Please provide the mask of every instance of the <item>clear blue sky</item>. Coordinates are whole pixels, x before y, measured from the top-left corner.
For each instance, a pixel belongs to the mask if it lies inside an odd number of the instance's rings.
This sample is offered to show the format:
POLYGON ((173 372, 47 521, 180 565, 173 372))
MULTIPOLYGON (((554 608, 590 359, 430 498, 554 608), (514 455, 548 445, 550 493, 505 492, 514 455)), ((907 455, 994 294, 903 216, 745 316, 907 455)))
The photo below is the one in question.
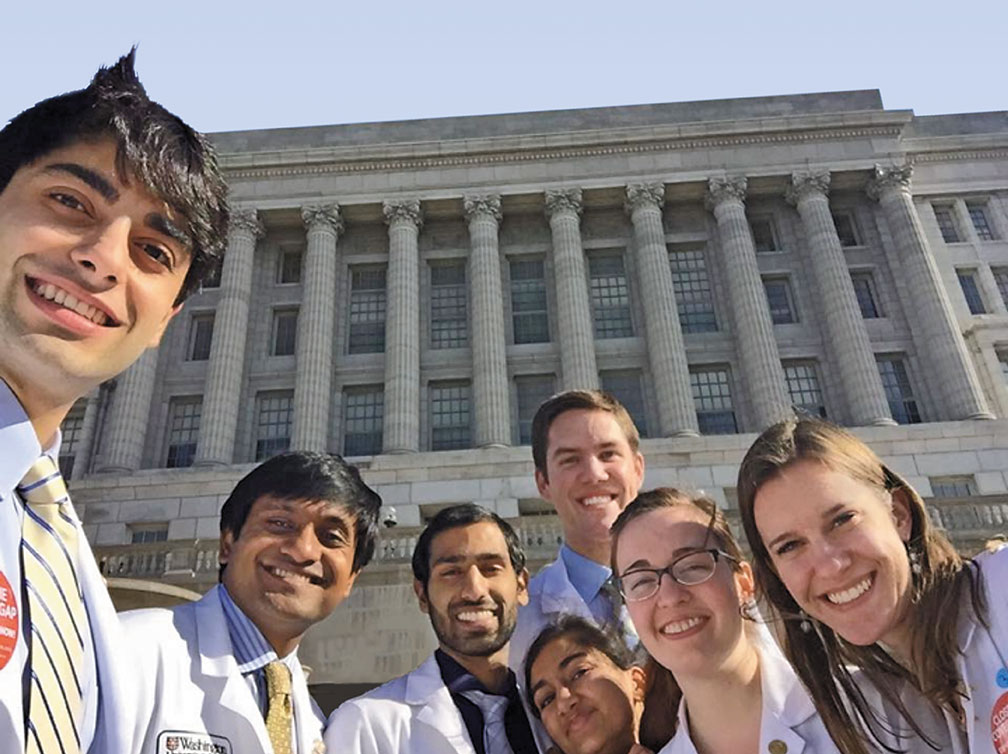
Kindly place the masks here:
POLYGON ((112 62, 133 43, 139 44, 138 70, 151 95, 203 131, 233 130, 856 89, 879 88, 887 109, 912 109, 919 114, 1008 110, 1005 51, 1008 46, 1007 0, 838 0, 705 0, 623 1, 507 0, 500 2, 421 0, 230 2, 181 0, 165 3, 6 0, 3 4, 4 43, 0 46, 0 120, 5 121, 40 98, 85 85, 99 64, 112 62))

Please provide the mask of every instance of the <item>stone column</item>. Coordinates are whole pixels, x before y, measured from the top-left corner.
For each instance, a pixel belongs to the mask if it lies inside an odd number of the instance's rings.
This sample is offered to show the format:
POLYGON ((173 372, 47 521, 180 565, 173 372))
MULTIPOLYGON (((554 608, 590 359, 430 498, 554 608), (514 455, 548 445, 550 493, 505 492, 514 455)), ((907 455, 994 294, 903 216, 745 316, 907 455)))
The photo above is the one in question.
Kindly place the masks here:
POLYGON ((242 383, 255 250, 257 241, 265 232, 255 209, 240 209, 233 212, 222 273, 219 303, 215 315, 214 328, 203 398, 195 466, 230 465, 233 461, 242 383))
POLYGON ((910 185, 912 166, 877 166, 867 189, 869 197, 880 202, 895 246, 906 293, 905 308, 914 325, 911 329, 917 355, 928 374, 938 411, 944 419, 993 419, 955 318, 950 302, 911 196, 910 185))
POLYGON ((673 291, 673 283, 662 219, 665 189, 662 183, 639 183, 626 186, 626 207, 633 225, 638 277, 643 305, 649 365, 658 400, 661 436, 698 435, 698 426, 682 332, 673 291))
POLYGON ((463 204, 471 240, 470 265, 470 296, 472 303, 471 321, 472 325, 471 339, 473 360, 473 403, 475 423, 475 447, 505 446, 510 444, 510 412, 506 357, 505 327, 498 241, 498 230, 501 219, 500 195, 464 196, 463 204))
POLYGON ((301 210, 307 236, 303 281, 303 296, 297 323, 296 352, 296 373, 291 440, 291 449, 324 452, 327 448, 332 377, 337 255, 337 242, 344 227, 338 204, 321 206, 306 206, 301 210))
POLYGON ((389 257, 387 279, 387 294, 383 453, 417 452, 420 446, 419 429, 419 364, 420 334, 418 234, 423 221, 419 199, 384 202, 383 211, 389 234, 389 257))
POLYGON ((135 471, 140 468, 153 395, 157 362, 157 349, 148 349, 129 368, 116 379, 106 422, 106 432, 103 442, 102 460, 96 471, 103 473, 125 473, 135 471))
POLYGON ((827 347, 832 348, 833 362, 837 369, 852 425, 894 425, 870 341, 857 300, 844 254, 829 207, 828 195, 830 176, 828 171, 813 172, 794 172, 786 199, 797 207, 814 262, 810 267, 815 280, 827 347))
POLYGON ((583 250, 580 232, 580 215, 582 211, 582 193, 580 189, 546 190, 545 197, 546 214, 550 224, 553 246, 553 261, 557 295, 559 336, 564 389, 598 389, 599 383, 595 354, 593 325, 583 250))
POLYGON ((74 458, 72 478, 76 480, 86 475, 94 447, 94 442, 102 395, 105 389, 103 384, 91 391, 87 396, 78 445, 74 458))
POLYGON ((754 246, 743 203, 747 186, 746 177, 732 178, 710 178, 707 204, 717 219, 720 242, 721 265, 728 283, 728 298, 733 307, 735 344, 740 361, 740 370, 748 390, 755 430, 759 431, 793 413, 773 329, 765 292, 759 272, 754 246))

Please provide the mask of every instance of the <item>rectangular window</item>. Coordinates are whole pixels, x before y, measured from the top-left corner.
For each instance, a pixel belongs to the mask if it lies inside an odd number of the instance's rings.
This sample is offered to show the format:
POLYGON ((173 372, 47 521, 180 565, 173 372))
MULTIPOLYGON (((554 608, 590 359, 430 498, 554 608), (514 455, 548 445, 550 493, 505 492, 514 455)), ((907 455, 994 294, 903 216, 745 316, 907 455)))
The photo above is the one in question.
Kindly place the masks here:
POLYGON ((999 268, 992 268, 992 272, 1000 295, 1006 306, 1008 306, 1008 268, 1001 267, 999 268))
POLYGON ((510 289, 514 339, 514 344, 550 342, 547 303, 546 283, 543 260, 512 259, 509 263, 510 275, 510 289))
POLYGON ((976 270, 967 270, 957 269, 956 273, 970 313, 974 315, 983 314, 987 312, 983 302, 978 283, 976 270))
POLYGON ((277 282, 281 284, 301 283, 302 265, 303 254, 301 249, 289 249, 281 252, 278 259, 277 282))
POLYGON ((755 217, 750 219, 750 227, 756 252, 761 253, 779 251, 781 250, 772 218, 768 217, 755 217))
POLYGON ((641 373, 635 369, 634 370, 603 371, 599 374, 602 389, 615 397, 627 410, 635 424, 641 437, 648 437, 648 431, 642 385, 641 373))
POLYGON ((673 289, 681 327, 684 333, 714 332, 718 330, 712 294, 703 249, 672 251, 669 256, 672 275, 673 289))
POLYGON ((271 353, 275 356, 286 356, 295 354, 298 310, 294 309, 286 309, 284 310, 275 310, 273 320, 272 345, 271 353))
POLYGON ((468 346, 468 324, 465 262, 448 264, 440 263, 430 265, 431 292, 430 297, 430 332, 431 348, 436 349, 462 348, 468 346))
POLYGON ((727 368, 712 367, 691 369, 690 374, 691 387, 700 430, 702 434, 732 434, 738 432, 731 394, 729 374, 727 368))
POLYGON ((143 544, 161 542, 167 541, 169 524, 167 522, 161 523, 147 523, 128 525, 130 536, 131 544, 143 544))
POLYGON ((887 399, 893 419, 901 424, 921 423, 921 419, 917 404, 915 400, 904 360, 898 355, 890 356, 877 356, 878 367, 887 399))
POLYGON ((209 359, 212 341, 214 322, 214 313, 202 313, 193 315, 190 321, 189 336, 187 355, 189 361, 201 361, 209 359))
POLYGON ((343 392, 344 414, 344 455, 351 456, 380 454, 382 450, 384 409, 384 390, 382 384, 345 387, 343 392))
POLYGON ((1006 385, 1008 385, 1008 348, 997 349, 996 353, 1001 369, 1003 379, 1006 385))
POLYGON ((974 475, 951 475, 943 476, 928 477, 931 485, 934 498, 958 498, 969 497, 977 494, 974 475))
POLYGON ((166 461, 166 468, 191 467, 195 457, 201 416, 202 396, 172 398, 169 404, 169 420, 168 449, 166 461))
POLYGON ((72 478, 75 458, 80 446, 83 430, 84 412, 75 408, 65 418, 60 426, 61 434, 60 454, 58 460, 59 469, 64 478, 68 480, 72 478))
POLYGON ((864 319, 880 318, 880 312, 875 294, 873 277, 870 272, 851 272, 851 279, 861 314, 864 319))
POLYGON ((979 204, 968 204, 967 208, 971 221, 980 240, 987 241, 995 240, 995 238, 985 207, 979 204))
POLYGON ((431 450, 441 450, 462 449, 470 447, 470 386, 468 382, 429 383, 430 405, 431 450))
POLYGON ((952 205, 933 205, 933 211, 943 239, 947 243, 956 243, 961 240, 955 220, 954 213, 954 209, 952 205))
POLYGON ((555 391, 555 379, 553 375, 529 375, 515 377, 518 412, 518 445, 527 445, 531 443, 531 426, 533 418, 540 404, 553 395, 555 391))
POLYGON ((796 311, 794 306, 790 283, 787 278, 765 278, 763 282, 766 294, 772 322, 776 325, 793 323, 797 321, 796 311))
POLYGON ((629 290, 625 271, 623 255, 618 254, 594 255, 589 258, 590 290, 595 336, 600 339, 629 337, 633 336, 629 299, 629 290))
POLYGON ((261 461, 288 450, 290 446, 293 402, 293 391, 264 391, 257 395, 257 426, 255 460, 261 461))
POLYGON ((853 215, 849 213, 834 213, 833 218, 834 224, 842 247, 855 247, 860 245, 853 215))
POLYGON ((803 362, 784 362, 782 365, 791 402, 796 411, 823 418, 828 417, 819 383, 816 367, 813 363, 803 362))
POLYGON ((382 353, 385 348, 386 290, 386 269, 382 267, 363 267, 351 269, 351 285, 349 319, 348 353, 352 354, 365 353, 382 353))

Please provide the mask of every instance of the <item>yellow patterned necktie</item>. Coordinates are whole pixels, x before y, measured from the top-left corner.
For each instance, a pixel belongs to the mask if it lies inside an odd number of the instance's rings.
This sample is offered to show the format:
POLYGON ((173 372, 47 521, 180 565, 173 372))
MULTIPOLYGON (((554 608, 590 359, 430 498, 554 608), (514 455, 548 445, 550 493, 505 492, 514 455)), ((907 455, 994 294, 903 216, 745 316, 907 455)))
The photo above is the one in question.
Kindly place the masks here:
POLYGON ((265 666, 265 673, 267 685, 268 708, 266 718, 267 730, 274 754, 292 754, 292 723, 291 678, 290 670, 282 661, 274 661, 265 666))
POLYGON ((30 645, 30 692, 26 751, 30 754, 78 754, 81 749, 79 734, 83 708, 81 680, 87 617, 77 572, 78 530, 76 523, 62 507, 70 501, 67 490, 56 464, 44 454, 33 464, 16 490, 25 504, 22 534, 23 577, 26 587, 31 628, 30 645))

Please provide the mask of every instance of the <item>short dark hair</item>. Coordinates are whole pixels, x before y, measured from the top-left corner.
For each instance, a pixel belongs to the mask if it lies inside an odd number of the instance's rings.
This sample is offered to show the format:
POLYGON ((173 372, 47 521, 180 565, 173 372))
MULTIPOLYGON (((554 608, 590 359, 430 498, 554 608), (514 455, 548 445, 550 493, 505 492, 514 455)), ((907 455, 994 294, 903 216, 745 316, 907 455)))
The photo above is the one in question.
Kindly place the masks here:
POLYGON ((220 533, 230 532, 237 539, 253 505, 259 498, 268 495, 284 500, 325 501, 334 505, 341 505, 354 515, 355 548, 352 570, 355 574, 369 563, 374 553, 377 536, 381 498, 362 479, 357 468, 347 463, 339 455, 297 451, 277 455, 258 466, 240 480, 222 507, 220 519, 220 533))
POLYGON ((638 430, 625 407, 611 394, 598 390, 570 390, 555 395, 540 404, 533 418, 531 433, 532 451, 535 468, 548 479, 547 463, 549 431, 554 420, 562 414, 572 410, 603 411, 612 414, 634 452, 638 451, 640 438, 638 430))
POLYGON ((516 533, 509 524, 495 513, 473 503, 465 503, 441 509, 428 524, 419 537, 412 556, 412 567, 414 578, 426 588, 430 577, 430 558, 433 539, 439 534, 447 530, 483 522, 492 522, 498 526, 506 542, 510 561, 516 573, 520 573, 526 566, 526 557, 516 533))
POLYGON ((229 217, 227 187, 217 165, 216 153, 208 140, 162 106, 150 100, 134 70, 135 46, 113 66, 100 68, 86 88, 43 100, 13 118, 0 132, 0 194, 4 191, 16 172, 53 151, 77 143, 112 137, 117 143, 117 171, 121 180, 138 180, 151 195, 167 204, 180 218, 179 227, 188 237, 191 254, 190 267, 175 303, 180 303, 217 269, 223 256, 229 217))
POLYGON ((525 689, 529 708, 536 717, 540 718, 540 713, 534 702, 531 686, 531 668, 537 658, 550 643, 561 638, 569 638, 578 645, 587 649, 595 649, 604 655, 617 667, 622 670, 629 670, 635 663, 635 657, 621 636, 611 629, 601 627, 581 616, 566 613, 544 628, 530 646, 523 661, 525 689))

